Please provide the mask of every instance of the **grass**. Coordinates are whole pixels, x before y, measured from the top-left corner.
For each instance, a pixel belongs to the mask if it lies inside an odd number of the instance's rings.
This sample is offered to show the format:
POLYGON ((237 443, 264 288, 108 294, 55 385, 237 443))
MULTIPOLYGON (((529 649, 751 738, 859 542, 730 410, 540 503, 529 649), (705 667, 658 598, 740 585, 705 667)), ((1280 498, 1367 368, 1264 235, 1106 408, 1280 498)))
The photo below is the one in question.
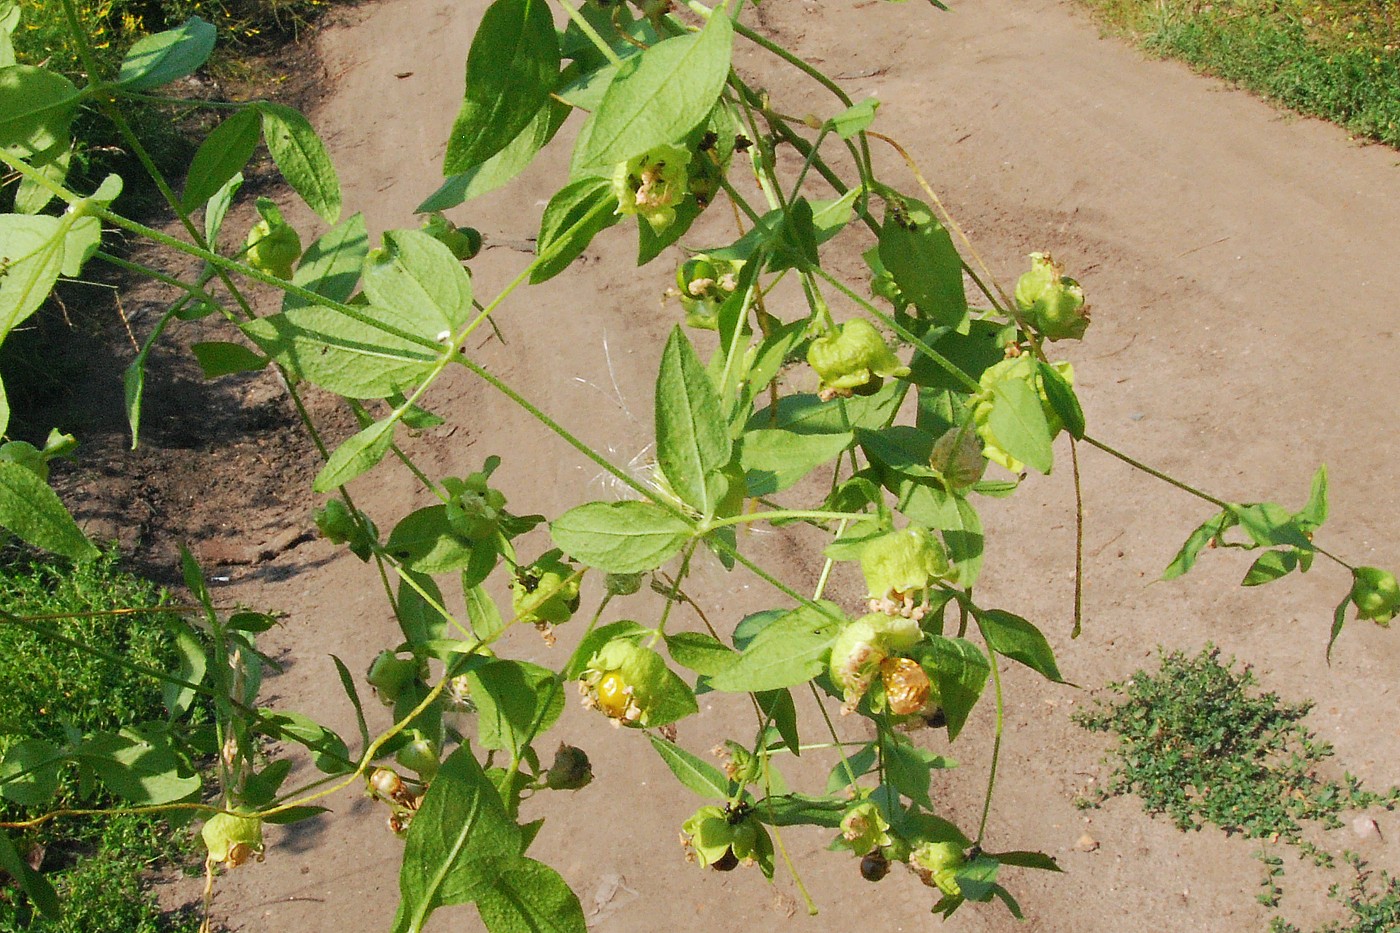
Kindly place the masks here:
MULTIPOLYGON (((15 889, 0 885, 0 933, 81 933, 193 931, 199 926, 195 916, 163 914, 142 881, 155 866, 188 863, 195 848, 192 840, 153 817, 124 814, 97 821, 58 821, 15 838, 23 851, 42 852, 42 869, 58 890, 65 909, 61 920, 51 923, 35 915, 15 889)), ((166 717, 161 684, 12 625, 0 624, 0 751, 25 737, 62 742, 71 729, 83 734, 166 717)), ((13 614, 31 616, 157 605, 168 600, 163 591, 118 569, 114 552, 92 564, 76 566, 9 553, 0 558, 0 605, 13 614)), ((64 636, 158 669, 173 669, 177 657, 159 616, 100 616, 62 621, 64 636)), ((0 800, 0 820, 23 819, 38 812, 0 800)), ((80 796, 77 774, 67 773, 57 799, 72 801, 80 796)))
POLYGON ((1181 59, 1201 71, 1229 80, 1294 110, 1338 123, 1357 135, 1400 147, 1400 6, 1390 0, 1081 0, 1113 29, 1129 34, 1153 54, 1181 59))
MULTIPOLYGON (((1087 730, 1116 734, 1112 774, 1100 792, 1080 804, 1093 807, 1111 797, 1135 794, 1149 813, 1165 815, 1184 831, 1213 826, 1229 834, 1265 841, 1256 855, 1265 868, 1260 903, 1277 908, 1282 898, 1283 862, 1276 846, 1288 846, 1323 869, 1340 870, 1336 855, 1314 842, 1319 830, 1341 829, 1343 813, 1375 807, 1393 809, 1400 804, 1400 787, 1380 794, 1363 789, 1359 780, 1346 772, 1340 781, 1323 776, 1323 767, 1335 753, 1303 726, 1311 703, 1286 703, 1276 693, 1260 691, 1252 671, 1230 659, 1222 663, 1217 649, 1209 647, 1192 658, 1181 652, 1162 653, 1156 673, 1136 672, 1129 680, 1108 684, 1109 695, 1074 717, 1087 730)), ((1400 882, 1383 873, 1377 886, 1361 858, 1344 851, 1341 859, 1355 874, 1349 885, 1334 884, 1330 895, 1348 911, 1348 923, 1324 928, 1324 933, 1375 933, 1400 929, 1400 882)), ((1278 933, 1302 933, 1280 918, 1270 928, 1278 933)))

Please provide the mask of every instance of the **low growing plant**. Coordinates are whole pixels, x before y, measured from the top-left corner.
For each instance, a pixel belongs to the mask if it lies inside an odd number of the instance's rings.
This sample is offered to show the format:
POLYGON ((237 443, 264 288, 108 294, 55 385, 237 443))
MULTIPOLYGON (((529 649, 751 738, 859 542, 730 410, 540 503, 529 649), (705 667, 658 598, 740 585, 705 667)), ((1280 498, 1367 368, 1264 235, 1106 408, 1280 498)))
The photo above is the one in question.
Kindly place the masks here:
MULTIPOLYGON (((1352 616, 1387 624, 1400 608, 1400 588, 1387 571, 1352 565, 1314 541, 1327 513, 1326 470, 1319 470, 1304 508, 1226 501, 1141 463, 1088 432, 1069 364, 1052 358, 1056 341, 1082 337, 1091 319, 1083 290, 1049 255, 1035 254, 1013 290, 996 286, 902 146, 876 130, 877 101, 854 101, 820 70, 744 24, 745 7, 494 0, 470 43, 464 101, 447 145, 443 185, 423 202, 424 227, 389 231, 373 246, 360 215, 346 217, 331 157, 304 116, 276 102, 218 105, 224 117, 193 157, 181 191, 154 172, 180 222, 179 236, 149 228, 111 209, 119 178, 82 193, 67 185, 62 158, 73 114, 95 107, 141 152, 124 108, 200 67, 213 49, 216 31, 200 18, 134 45, 115 74, 92 61, 84 87, 38 67, 0 68, 0 160, 20 176, 16 213, 0 218, 7 273, 0 281, 0 335, 34 312, 55 282, 95 259, 157 278, 179 292, 125 376, 129 423, 138 442, 149 347, 166 329, 217 314, 238 326, 238 341, 200 341, 192 348, 209 378, 275 367, 326 460, 314 482, 321 533, 371 565, 402 630, 361 679, 340 664, 339 676, 360 723, 355 746, 303 714, 258 706, 266 614, 215 608, 195 560, 183 560, 194 603, 177 673, 155 673, 177 701, 205 697, 214 707, 216 765, 206 777, 181 772, 178 740, 152 753, 161 780, 110 787, 134 805, 203 813, 209 877, 266 855, 262 825, 310 818, 336 790, 363 786, 405 840, 395 930, 420 930, 436 910, 472 902, 488 929, 584 929, 583 909, 560 875, 529 850, 539 826, 521 812, 529 795, 588 784, 586 750, 540 754, 569 694, 648 743, 699 802, 681 828, 695 863, 719 871, 750 864, 770 878, 795 826, 830 837, 835 854, 872 881, 903 862, 941 914, 997 899, 1018 916, 1013 869, 1055 870, 1053 859, 987 834, 1005 704, 1000 663, 1009 660, 1063 683, 1049 640, 1031 620, 975 598, 984 558, 981 498, 1006 496, 1086 443, 1182 490, 1213 508, 1165 572, 1179 577, 1209 545, 1258 552, 1244 583, 1265 584, 1323 560, 1345 573, 1331 639, 1352 616), (695 336, 677 325, 657 353, 654 466, 641 479, 613 462, 472 356, 470 337, 522 289, 564 274, 597 234, 618 224, 636 233, 639 264, 661 263, 695 336), (408 430, 442 422, 430 409, 439 379, 460 366, 605 470, 632 498, 582 503, 555 516, 527 514, 501 492, 496 455, 466 475, 430 476, 400 443, 408 430), (571 110, 581 111, 569 171, 542 212, 536 254, 499 293, 481 297, 467 266, 481 239, 440 214, 509 182, 560 136, 571 110), (931 776, 985 692, 996 709, 992 761, 978 824, 955 826, 930 795, 931 776), (755 560, 739 528, 807 525, 824 535, 824 569, 814 590, 800 593, 755 560), (291 188, 329 229, 294 231, 275 202, 259 198, 253 231, 224 229, 245 167, 261 139, 291 188), (772 605, 722 632, 686 585, 704 552, 772 589, 772 605), (755 720, 726 744, 732 756, 722 771, 677 742, 676 723, 696 714, 700 690, 750 695, 755 720), (740 42, 773 56, 831 94, 821 114, 795 119, 730 66, 740 42), (403 463, 436 501, 406 514, 366 515, 346 487, 354 478, 403 463), (582 628, 575 648, 551 667, 506 656, 502 633, 518 625, 582 628), (160 273, 110 251, 106 229, 116 228, 203 263, 192 280, 160 273), (341 397, 360 423, 355 436, 330 445, 300 400, 307 383, 341 397), (700 213, 725 199, 743 220, 731 240, 674 251, 700 213), (264 736, 303 746, 324 776, 289 787, 290 758, 262 761, 255 752, 264 736), (859 564, 868 590, 844 605, 827 597, 830 568, 841 560, 859 564), (826 782, 791 791, 780 770, 797 754, 830 760, 826 782), (830 271, 834 236, 847 228, 863 250, 864 272, 851 279, 830 271), (891 145, 910 166, 911 193, 875 171, 870 148, 891 145), (394 715, 393 727, 372 735, 362 711, 365 684, 394 715), (250 281, 280 289, 281 309, 259 314, 243 292, 250 281), (658 614, 629 599, 645 587, 665 597, 658 614), (816 699, 820 717, 798 717, 795 691, 816 699), (786 149, 801 159, 795 172, 779 167, 786 149)), ((23 452, 0 466, 0 523, 33 543, 81 561, 93 552, 42 477, 48 455, 23 452)), ((10 836, 0 834, 0 862, 45 913, 61 910, 45 878, 19 861, 10 836)), ((70 758, 16 761, 32 784, 70 758)), ((71 0, 61 0, 80 50, 89 45, 71 0)))

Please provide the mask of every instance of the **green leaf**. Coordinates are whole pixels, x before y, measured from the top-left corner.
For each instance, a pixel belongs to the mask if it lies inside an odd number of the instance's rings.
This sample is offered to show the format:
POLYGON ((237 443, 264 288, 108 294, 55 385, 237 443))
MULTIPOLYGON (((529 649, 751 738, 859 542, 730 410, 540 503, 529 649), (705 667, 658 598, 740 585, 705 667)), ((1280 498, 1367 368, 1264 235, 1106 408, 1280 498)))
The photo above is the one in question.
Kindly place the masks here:
MULTIPOLYGON (((355 292, 369 249, 366 225, 362 214, 356 213, 321 236, 304 252, 291 279, 293 284, 326 298, 340 302, 348 301, 355 292)), ((282 311, 286 312, 312 305, 310 300, 287 292, 283 298, 282 311)))
POLYGON ((834 829, 839 827, 848 805, 845 801, 824 797, 817 797, 795 793, 778 796, 769 796, 754 804, 754 816, 763 823, 777 827, 800 825, 808 825, 834 829))
POLYGON ((439 188, 415 209, 415 214, 446 210, 502 187, 526 168, 555 135, 570 111, 567 105, 551 100, 537 111, 531 122, 512 140, 498 152, 480 164, 464 172, 448 176, 439 188))
POLYGON ((766 408, 754 414, 748 421, 747 430, 778 428, 801 434, 826 433, 849 434, 853 428, 883 429, 894 416, 898 402, 902 396, 898 382, 892 381, 874 395, 823 402, 814 394, 795 394, 781 397, 775 407, 766 408))
POLYGON ((440 342, 465 323, 473 311, 471 281, 467 272, 445 244, 425 233, 414 230, 399 230, 384 233, 385 248, 370 253, 362 277, 364 291, 372 307, 396 311, 406 319, 418 314, 439 323, 439 330, 426 335, 440 342))
MULTIPOLYGON (((447 621, 439 610, 432 605, 429 600, 444 607, 444 600, 440 589, 435 581, 426 573, 409 568, 409 562, 404 561, 405 567, 399 587, 396 615, 405 639, 411 645, 420 645, 438 639, 445 638, 447 621)), ((397 555, 403 552, 386 546, 389 553, 397 555)))
POLYGON ((202 784, 198 775, 181 775, 182 764, 168 734, 124 728, 120 733, 97 733, 85 741, 74 753, 74 757, 94 771, 108 790, 135 805, 160 805, 184 799, 198 792, 202 784))
POLYGON ((496 878, 493 886, 482 892, 476 899, 482 921, 489 933, 586 933, 587 926, 579 900, 559 874, 547 865, 532 859, 522 857, 496 878))
POLYGON ((1350 590, 1334 610, 1333 624, 1330 630, 1326 651, 1326 659, 1330 666, 1330 653, 1345 623, 1348 609, 1351 604, 1350 590))
POLYGON ((666 635, 665 639, 670 655, 676 663, 703 676, 715 675, 737 662, 739 654, 712 636, 692 631, 666 635))
POLYGON ((963 281, 961 260, 948 232, 924 203, 912 199, 903 199, 902 209, 892 201, 879 235, 878 256, 907 300, 918 307, 925 317, 939 324, 960 329, 966 318, 968 307, 963 281))
MULTIPOLYGON (((53 185, 62 185, 66 180, 72 160, 73 148, 65 138, 46 150, 35 153, 28 158, 29 165, 53 185)), ((49 188, 33 178, 26 176, 21 179, 16 190, 14 208, 18 214, 37 214, 52 201, 55 196, 49 188)))
POLYGON ((60 146, 65 149, 71 144, 69 135, 72 121, 80 100, 79 92, 73 83, 58 73, 29 65, 10 65, 0 69, 0 145, 13 155, 29 161, 60 146))
POLYGON ((1162 579, 1167 580, 1178 578, 1190 570, 1203 549, 1227 530, 1237 524, 1234 515, 1228 510, 1224 510, 1211 518, 1193 531, 1178 553, 1163 572, 1162 579))
POLYGON ((1003 865, 1054 872, 1063 871, 1053 857, 1037 851, 1010 851, 1001 853, 983 853, 993 859, 1003 865))
MULTIPOLYGON (((965 334, 946 326, 933 326, 921 335, 921 340, 975 384, 986 369, 1006 359, 1005 346, 1015 335, 1015 328, 989 320, 972 320, 965 334)), ((941 416, 936 428, 923 422, 929 413, 924 410, 929 400, 929 390, 949 390, 962 395, 968 391, 968 386, 957 374, 917 349, 911 360, 911 380, 920 386, 920 426, 936 435, 956 425, 958 418, 941 416)))
POLYGON ((882 746, 885 775, 890 784, 911 800, 930 810, 934 806, 929 796, 929 789, 932 770, 953 767, 953 763, 929 750, 915 746, 907 737, 894 733, 886 733, 882 746))
POLYGON ((29 469, 15 462, 0 462, 0 525, 35 547, 75 560, 90 560, 99 556, 98 550, 86 538, 53 490, 29 469))
POLYGON ((338 734, 305 716, 295 712, 263 709, 261 720, 257 727, 257 731, 279 740, 291 739, 303 745, 312 755, 312 764, 326 774, 340 774, 352 769, 347 746, 338 734))
POLYGON ((384 456, 393 442, 396 419, 388 418, 374 423, 340 444, 332 454, 313 482, 313 491, 320 493, 330 492, 374 467, 384 456))
POLYGON ((929 465, 931 452, 936 439, 931 435, 909 425, 897 425, 878 431, 857 429, 856 438, 872 461, 906 476, 935 479, 939 476, 929 465))
POLYGON ((872 742, 835 764, 829 773, 826 789, 828 795, 835 795, 852 785, 861 777, 871 771, 876 766, 877 754, 876 745, 872 742))
POLYGON ((193 73, 208 59, 216 44, 216 28, 198 16, 192 16, 180 26, 141 39, 131 47, 121 65, 117 81, 125 91, 144 91, 167 84, 193 73))
MULTIPOLYGON (((759 218, 755 226, 733 243, 727 246, 703 250, 706 255, 721 259, 748 261, 762 246, 772 246, 764 271, 772 273, 792 267, 794 259, 798 257, 797 247, 791 239, 792 232, 786 213, 780 209, 775 209, 759 218)), ((837 235, 853 218, 853 204, 863 189, 856 186, 837 199, 811 202, 810 233, 815 246, 820 246, 837 235)))
POLYGON ((259 371, 268 365, 269 359, 240 344, 214 341, 192 343, 191 348, 200 366, 205 378, 210 380, 226 375, 238 373, 259 371))
POLYGON ((745 432, 741 449, 741 464, 744 470, 747 489, 750 496, 769 496, 793 486, 814 469, 832 460, 846 449, 852 441, 851 434, 802 434, 780 429, 758 429, 745 432))
POLYGON ((1305 531, 1314 531, 1324 523, 1328 514, 1327 477, 1327 469, 1325 464, 1319 467, 1313 478, 1308 502, 1295 517, 1298 526, 1305 531))
POLYGON ((8 834, 8 830, 0 830, 0 868, 19 883, 20 887, 44 916, 56 922, 61 918, 60 905, 56 891, 45 877, 30 866, 24 857, 18 852, 8 834))
MULTIPOLYGON (((244 176, 239 172, 233 175, 208 201, 205 209, 204 224, 206 242, 210 244, 211 249, 216 246, 221 228, 233 199, 244 183, 244 176)), ((302 262, 306 262, 304 256, 302 262)))
POLYGON ((1073 388, 1067 380, 1047 362, 1037 360, 1037 368, 1042 387, 1050 405, 1070 435, 1076 439, 1082 439, 1085 433, 1085 421, 1083 412, 1073 388))
POLYGON ((38 738, 24 738, 9 747, 0 761, 0 797, 22 806, 35 807, 46 807, 57 792, 60 782, 60 772, 68 757, 55 745, 38 738))
POLYGON ((314 818, 323 813, 330 812, 328 807, 314 806, 293 806, 272 815, 264 818, 263 822, 273 825, 288 825, 314 818))
POLYGON ((1011 613, 999 610, 985 610, 977 613, 976 617, 984 638, 991 649, 998 653, 1021 663, 1056 683, 1069 684, 1060 674, 1051 649, 1043 634, 1030 622, 1011 613))
POLYGON ((716 9, 701 33, 667 39, 626 61, 611 82, 596 111, 581 130, 574 151, 571 177, 595 174, 611 176, 614 166, 662 145, 679 142, 711 112, 728 78, 732 45, 732 26, 726 14, 716 9))
POLYGON ((494 660, 468 673, 471 697, 478 707, 478 739, 484 748, 510 751, 517 758, 536 734, 546 731, 558 719, 564 708, 564 695, 551 670, 523 661, 494 660))
POLYGON ((646 712, 646 724, 650 727, 660 727, 698 713, 698 705, 694 693, 686 682, 667 666, 660 655, 646 648, 642 652, 643 657, 637 679, 649 685, 649 695, 646 712))
POLYGON ((10 214, 0 216, 0 276, 0 341, 44 303, 64 267, 65 233, 73 221, 46 216, 26 216, 10 214))
POLYGON ((496 602, 481 585, 464 588, 467 615, 473 632, 478 639, 488 644, 496 639, 506 627, 496 602))
POLYGON ((1258 503, 1247 505, 1231 505, 1230 509, 1240 526, 1256 545, 1267 547, 1282 545, 1288 545, 1310 552, 1313 548, 1310 540, 1299 526, 1293 514, 1276 503, 1258 503))
POLYGON ((743 651, 738 662, 708 679, 712 689, 728 692, 751 692, 791 687, 808 681, 825 670, 825 656, 843 620, 808 607, 802 607, 783 615, 763 629, 743 651))
POLYGON ((510 144, 544 108, 559 74, 560 58, 557 35, 548 4, 542 0, 496 0, 487 9, 474 36, 467 59, 465 97, 449 138, 444 163, 444 175, 458 175, 478 166, 510 144))
POLYGON ((988 420, 988 428, 1000 447, 1015 460, 1022 461, 1044 474, 1049 474, 1053 465, 1052 439, 1038 393, 1021 379, 1001 379, 992 387, 993 403, 988 420))
POLYGON ((1 381, 0 384, 0 435, 4 435, 8 428, 11 412, 7 394, 1 381))
POLYGON ((852 106, 828 121, 828 125, 841 139, 850 139, 867 129, 873 121, 880 102, 878 98, 870 97, 852 106))
POLYGON ((431 574, 461 570, 469 565, 474 547, 473 542, 459 536, 451 529, 445 505, 439 504, 418 509, 408 515, 395 526, 385 544, 385 550, 411 570, 420 573, 431 574))
POLYGON ((944 713, 950 742, 954 741, 962 729, 971 711, 980 697, 990 674, 990 665, 986 657, 976 645, 965 639, 930 635, 922 661, 939 690, 941 707, 944 713))
POLYGON ((596 234, 616 224, 621 218, 616 212, 618 204, 610 179, 586 178, 570 184, 556 193, 545 208, 537 241, 537 259, 530 276, 530 284, 539 284, 555 276, 581 255, 596 234))
POLYGON ((759 691, 755 697, 764 716, 769 718, 785 746, 796 756, 801 756, 801 745, 798 732, 796 708, 789 689, 759 691))
POLYGON ((732 441, 721 412, 721 404, 713 384, 688 339, 678 325, 673 330, 663 353, 655 392, 656 444, 658 467, 676 495, 706 517, 713 516, 726 489, 726 481, 720 471, 729 464, 732 454, 732 441))
POLYGON ((612 573, 633 573, 656 569, 676 554, 693 533, 693 529, 687 522, 657 505, 647 502, 626 501, 613 503, 595 502, 573 508, 550 524, 552 538, 566 553, 587 565, 612 573))
POLYGON ((260 138, 262 121, 256 108, 250 107, 238 111, 223 121, 206 137, 191 162, 180 204, 186 212, 194 211, 205 203, 244 168, 251 158, 260 138))
POLYGON ((400 876, 400 903, 393 931, 420 931, 433 911, 440 907, 470 902, 496 887, 498 880, 520 864, 521 830, 508 815, 499 794, 465 744, 445 759, 422 801, 406 838, 400 876))
MULTIPOLYGON (((174 647, 178 654, 178 665, 173 673, 183 681, 196 685, 202 684, 207 671, 208 659, 203 646, 193 628, 183 621, 172 624, 174 639, 174 647)), ((195 689, 164 681, 161 686, 163 702, 172 721, 181 717, 187 712, 196 695, 195 689)))
POLYGON ((262 130, 269 152, 284 178, 310 208, 329 224, 337 223, 342 205, 340 185, 335 169, 323 142, 303 115, 292 107, 270 102, 260 102, 255 105, 262 118, 262 130))
POLYGON ((1254 586, 1268 583, 1287 575, 1298 567, 1298 552, 1293 550, 1266 551, 1252 565, 1242 582, 1241 586, 1254 586))
POLYGON ((722 800, 729 798, 730 782, 719 770, 674 743, 648 733, 649 740, 667 766, 680 783, 704 798, 722 800))

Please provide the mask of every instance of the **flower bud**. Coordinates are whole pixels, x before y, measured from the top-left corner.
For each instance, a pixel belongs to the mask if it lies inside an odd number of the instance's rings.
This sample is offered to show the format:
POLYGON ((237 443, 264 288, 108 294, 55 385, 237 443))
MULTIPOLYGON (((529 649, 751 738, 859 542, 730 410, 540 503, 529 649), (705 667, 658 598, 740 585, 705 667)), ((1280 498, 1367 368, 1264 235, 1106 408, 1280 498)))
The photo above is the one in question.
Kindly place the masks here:
POLYGON ((439 212, 434 212, 427 217, 422 226, 424 232, 446 245, 456 258, 463 261, 473 259, 480 251, 482 244, 481 234, 476 229, 469 227, 459 227, 455 225, 439 212))
POLYGON ((678 266, 676 279, 679 298, 686 313, 686 323, 694 328, 717 330, 719 307, 737 288, 739 272, 744 262, 716 259, 700 254, 678 266))
POLYGON ((847 810, 840 823, 841 836, 837 844, 849 849, 855 854, 865 856, 891 843, 891 838, 888 833, 890 826, 875 804, 867 800, 859 803, 847 810))
POLYGON ((465 479, 447 478, 442 482, 450 497, 445 508, 448 522, 454 533, 470 541, 482 541, 494 536, 504 515, 505 497, 501 492, 488 486, 486 473, 475 473, 465 479))
POLYGON ((419 661, 413 657, 403 658, 388 650, 381 652, 372 663, 367 673, 367 680, 375 689, 384 705, 391 706, 396 702, 403 690, 411 684, 419 675, 421 666, 419 661))
POLYGON ((812 341, 807 354, 808 362, 821 379, 819 394, 824 400, 850 396, 860 389, 871 387, 878 388, 884 377, 902 378, 909 375, 909 368, 901 364, 878 330, 864 318, 855 318, 812 341))
POLYGON ((723 871, 730 870, 740 862, 758 864, 766 876, 772 877, 772 841, 765 827, 754 818, 750 807, 745 804, 720 806, 712 805, 703 806, 682 825, 682 841, 689 851, 688 857, 698 862, 701 866, 723 871))
POLYGON ((264 848, 262 833, 262 821, 256 816, 233 813, 217 813, 204 824, 201 835, 208 851, 208 858, 210 862, 236 868, 254 855, 261 859, 264 848))
POLYGON ((557 751, 553 762, 546 773, 546 784, 549 788, 557 790, 576 790, 587 786, 593 779, 591 764, 585 752, 576 747, 561 743, 557 751))
POLYGON ((605 586, 607 593, 613 596, 626 596, 635 594, 641 589, 643 574, 639 573, 608 573, 605 579, 605 586))
POLYGON ((1032 268, 1019 279, 1015 291, 1016 303, 1025 320, 1040 334, 1051 341, 1082 338, 1090 321, 1082 289, 1074 279, 1064 276, 1062 268, 1049 254, 1031 253, 1030 257, 1032 268))
POLYGON ((626 162, 618 164, 614 172, 613 189, 619 201, 618 214, 636 214, 645 219, 654 232, 661 233, 675 220, 675 207, 681 203, 687 193, 688 169, 691 153, 683 147, 669 144, 656 147, 626 162))
POLYGON ((670 692, 674 687, 675 676, 656 652, 638 644, 632 638, 618 637, 608 642, 591 657, 579 682, 579 689, 585 705, 599 710, 619 725, 643 727, 653 725, 653 719, 667 712, 674 713, 674 703, 668 710, 667 701, 674 698, 670 692))
POLYGON ((551 550, 526 567, 521 567, 513 581, 513 607, 519 621, 533 624, 546 623, 562 623, 568 621, 579 606, 579 580, 573 567, 561 559, 562 551, 551 550))
POLYGON ((399 765, 418 774, 423 783, 430 782, 435 777, 440 765, 440 751, 437 745, 429 739, 419 730, 410 730, 410 741, 396 752, 395 759, 399 765))
POLYGON ((955 875, 966 862, 963 851, 957 843, 949 841, 937 842, 924 842, 914 847, 910 854, 908 863, 925 885, 936 887, 949 896, 961 896, 961 890, 955 875))
POLYGON ((402 779, 395 771, 385 768, 377 768, 371 775, 369 781, 370 788, 376 795, 391 800, 396 799, 403 792, 404 786, 402 779))
POLYGON ((970 487, 980 481, 985 472, 987 461, 983 454, 983 443, 977 432, 971 429, 952 428, 939 437, 933 447, 930 456, 930 467, 941 474, 949 490, 956 492, 970 487))
POLYGON ((861 549, 860 558, 861 568, 867 584, 870 599, 900 601, 912 593, 926 589, 937 579, 955 579, 956 573, 951 569, 944 547, 930 530, 918 524, 911 524, 902 530, 894 531, 872 540, 861 549))
POLYGON ((251 228, 247 237, 244 257, 248 264, 262 272, 283 279, 290 279, 292 275, 292 266, 302 255, 301 240, 295 229, 285 222, 275 203, 265 198, 259 198, 255 204, 262 219, 251 228))
POLYGON ((1353 572, 1353 584, 1351 590, 1351 600, 1357 611, 1358 617, 1386 625, 1400 612, 1400 586, 1392 573, 1373 567, 1357 567, 1353 572))

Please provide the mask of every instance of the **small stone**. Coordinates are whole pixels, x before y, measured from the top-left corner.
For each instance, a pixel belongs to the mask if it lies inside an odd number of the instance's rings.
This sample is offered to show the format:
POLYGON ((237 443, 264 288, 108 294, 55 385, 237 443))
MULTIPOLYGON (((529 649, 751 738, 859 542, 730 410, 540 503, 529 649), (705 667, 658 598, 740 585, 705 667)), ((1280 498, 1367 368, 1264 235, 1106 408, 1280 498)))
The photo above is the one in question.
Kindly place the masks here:
POLYGON ((1100 843, 1088 834, 1084 832, 1074 846, 1075 850, 1083 852, 1092 852, 1097 851, 1100 847, 1100 843))
POLYGON ((1361 816, 1354 819, 1351 824, 1354 832, 1359 838, 1364 839, 1376 837, 1380 837, 1380 832, 1379 827, 1375 820, 1367 816, 1361 816))

